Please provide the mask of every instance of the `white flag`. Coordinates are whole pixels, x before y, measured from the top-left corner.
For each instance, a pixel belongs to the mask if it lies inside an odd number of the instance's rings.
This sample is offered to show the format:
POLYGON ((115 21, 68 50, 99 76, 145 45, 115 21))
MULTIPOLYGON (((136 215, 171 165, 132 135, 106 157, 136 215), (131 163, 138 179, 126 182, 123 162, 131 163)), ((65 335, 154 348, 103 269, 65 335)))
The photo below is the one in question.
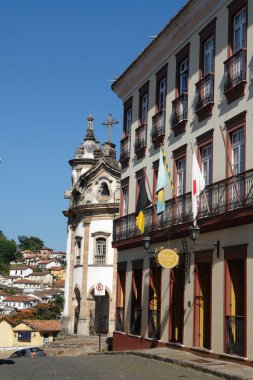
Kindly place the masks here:
POLYGON ((193 153, 192 174, 192 205, 193 221, 193 225, 196 225, 197 214, 198 208, 198 200, 200 193, 204 190, 205 186, 205 182, 195 155, 195 153, 193 153))

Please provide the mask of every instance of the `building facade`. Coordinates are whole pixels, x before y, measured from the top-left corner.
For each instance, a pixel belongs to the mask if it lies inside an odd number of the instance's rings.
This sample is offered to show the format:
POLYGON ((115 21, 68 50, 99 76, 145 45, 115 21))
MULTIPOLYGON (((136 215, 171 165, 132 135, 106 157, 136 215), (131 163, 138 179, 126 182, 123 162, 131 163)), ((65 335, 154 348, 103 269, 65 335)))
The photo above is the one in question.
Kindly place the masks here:
POLYGON ((251 291, 253 272, 252 260, 253 256, 252 222, 253 204, 252 186, 253 182, 252 126, 253 86, 253 3, 245 0, 190 0, 151 42, 136 59, 113 83, 112 90, 123 100, 124 118, 120 160, 122 165, 120 218, 114 221, 113 247, 118 249, 117 290, 116 309, 117 313, 116 330, 114 334, 114 350, 169 344, 210 353, 253 359, 253 296, 251 291), (141 178, 145 175, 147 192, 152 201, 156 203, 155 192, 161 143, 163 143, 175 191, 168 185, 165 190, 166 207, 164 212, 157 216, 153 205, 145 210, 145 232, 141 235, 135 223, 135 211, 141 178), (192 224, 192 210, 191 199, 193 146, 206 184, 199 203, 197 224, 200 228, 200 235, 195 244, 189 237, 189 228, 192 224), (180 257, 179 265, 172 269, 166 269, 156 264, 151 254, 146 256, 142 238, 147 236, 151 239, 151 252, 160 247, 176 249, 180 257))
POLYGON ((94 136, 93 125, 93 118, 90 114, 88 121, 88 126, 84 142, 76 151, 75 158, 69 161, 72 168, 72 191, 66 196, 71 198, 69 209, 63 213, 68 219, 68 229, 66 259, 65 292, 65 303, 62 321, 65 331, 82 335, 97 334, 100 325, 101 333, 112 334, 115 323, 115 300, 116 262, 115 258, 116 250, 112 248, 112 237, 113 219, 118 215, 119 205, 120 169, 116 160, 115 145, 107 141, 102 148, 94 136), (95 287, 100 282, 105 289, 105 295, 99 298, 95 296, 95 287))

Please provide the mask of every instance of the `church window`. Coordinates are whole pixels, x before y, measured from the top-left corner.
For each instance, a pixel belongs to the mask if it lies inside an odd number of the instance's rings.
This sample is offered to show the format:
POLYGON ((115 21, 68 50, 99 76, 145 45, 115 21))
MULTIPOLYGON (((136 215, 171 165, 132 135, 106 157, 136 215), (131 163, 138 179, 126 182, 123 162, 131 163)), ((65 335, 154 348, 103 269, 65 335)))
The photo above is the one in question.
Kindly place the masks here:
POLYGON ((78 236, 75 237, 76 244, 75 247, 76 245, 75 260, 75 265, 80 265, 81 261, 81 245, 82 237, 78 236))
POLYGON ((96 257, 95 255, 96 264, 105 264, 106 254, 106 239, 104 238, 98 238, 96 241, 96 257))

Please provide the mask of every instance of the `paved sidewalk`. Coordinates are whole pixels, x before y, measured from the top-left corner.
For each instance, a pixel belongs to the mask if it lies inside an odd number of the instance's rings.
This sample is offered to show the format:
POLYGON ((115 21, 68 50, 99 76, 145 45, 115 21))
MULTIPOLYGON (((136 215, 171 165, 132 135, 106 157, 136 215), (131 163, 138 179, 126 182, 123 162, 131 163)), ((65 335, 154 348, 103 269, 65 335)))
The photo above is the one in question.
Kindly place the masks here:
POLYGON ((209 374, 215 375, 215 376, 231 380, 244 380, 253 379, 253 368, 242 364, 238 364, 228 361, 208 358, 204 358, 194 354, 187 352, 178 350, 174 350, 169 348, 154 348, 152 349, 138 350, 134 351, 114 352, 107 354, 126 354, 135 355, 143 357, 162 361, 176 364, 185 367, 191 368, 209 374))

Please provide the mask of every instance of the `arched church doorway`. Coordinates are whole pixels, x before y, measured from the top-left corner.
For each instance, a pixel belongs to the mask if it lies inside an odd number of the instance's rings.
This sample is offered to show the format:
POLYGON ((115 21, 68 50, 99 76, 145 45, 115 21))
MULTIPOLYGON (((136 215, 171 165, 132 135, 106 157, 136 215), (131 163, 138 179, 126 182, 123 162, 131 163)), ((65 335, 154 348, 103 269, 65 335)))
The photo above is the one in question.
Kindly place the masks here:
POLYGON ((80 303, 81 299, 80 292, 78 288, 75 288, 74 291, 75 296, 74 305, 75 305, 74 312, 74 334, 77 334, 78 330, 78 324, 80 312, 80 303))
POLYGON ((109 305, 110 299, 107 290, 105 290, 105 296, 94 296, 94 290, 92 290, 91 294, 94 300, 95 306, 94 304, 94 309, 90 310, 90 335, 95 335, 99 334, 99 332, 102 334, 108 334, 109 328, 109 305))

